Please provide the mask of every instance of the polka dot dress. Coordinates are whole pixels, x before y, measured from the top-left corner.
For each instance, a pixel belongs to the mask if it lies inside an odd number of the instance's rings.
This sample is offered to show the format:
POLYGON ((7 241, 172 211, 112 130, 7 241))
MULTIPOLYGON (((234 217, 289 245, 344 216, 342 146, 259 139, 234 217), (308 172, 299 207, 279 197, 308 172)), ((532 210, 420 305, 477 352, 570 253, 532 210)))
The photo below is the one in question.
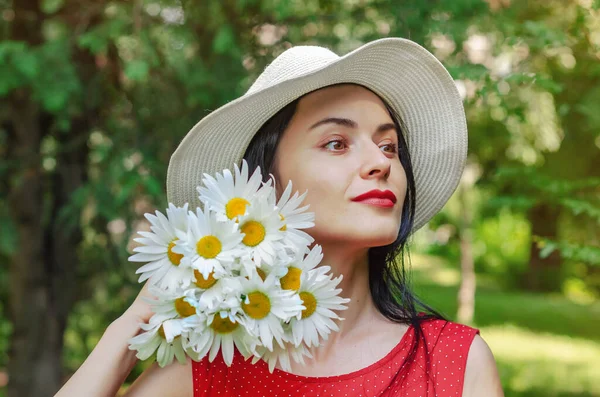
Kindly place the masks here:
POLYGON ((426 360, 424 344, 420 343, 414 361, 403 363, 410 352, 414 336, 412 325, 396 346, 382 359, 362 369, 343 375, 320 377, 309 377, 292 374, 275 368, 273 373, 269 372, 267 363, 262 360, 252 365, 250 359, 246 361, 236 350, 231 367, 227 367, 219 353, 211 364, 206 356, 199 362, 193 362, 193 379, 194 397, 222 396, 229 397, 263 396, 276 397, 305 396, 386 396, 419 397, 424 396, 461 397, 467 356, 472 340, 480 330, 461 324, 439 320, 428 320, 421 323, 429 355, 426 360), (427 367, 431 369, 428 376, 427 367))

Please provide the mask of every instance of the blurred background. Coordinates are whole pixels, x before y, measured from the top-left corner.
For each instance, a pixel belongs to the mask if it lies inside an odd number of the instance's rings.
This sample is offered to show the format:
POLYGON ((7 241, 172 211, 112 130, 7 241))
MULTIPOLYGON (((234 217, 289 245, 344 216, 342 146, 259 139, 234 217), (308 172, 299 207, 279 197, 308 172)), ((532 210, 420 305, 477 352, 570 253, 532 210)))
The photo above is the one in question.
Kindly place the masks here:
MULTIPOLYGON (((253 80, 273 58, 292 45, 319 44, 343 54, 373 39, 390 36, 407 37, 427 47, 449 69, 464 100, 470 132, 468 163, 459 188, 441 213, 415 235, 411 251, 414 287, 425 301, 455 320, 478 327, 496 357, 506 396, 600 396, 600 83, 600 1, 588 0, 221 0, 188 1, 168 0, 93 1, 89 0, 0 0, 0 396, 50 396, 84 360, 109 324, 121 314, 139 292, 134 263, 128 263, 134 231, 149 228, 142 214, 166 208, 165 179, 169 156, 189 129, 206 114, 243 94, 253 80)), ((140 362, 128 379, 129 384, 149 364, 140 362)))

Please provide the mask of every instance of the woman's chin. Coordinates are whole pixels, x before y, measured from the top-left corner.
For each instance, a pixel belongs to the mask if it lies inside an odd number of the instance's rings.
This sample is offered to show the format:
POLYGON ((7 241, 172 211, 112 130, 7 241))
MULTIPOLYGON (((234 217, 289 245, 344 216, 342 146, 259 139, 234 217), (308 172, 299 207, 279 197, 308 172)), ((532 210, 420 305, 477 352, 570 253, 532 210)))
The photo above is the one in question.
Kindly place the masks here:
POLYGON ((392 225, 374 225, 374 224, 358 227, 354 225, 347 227, 342 226, 334 230, 322 228, 317 229, 313 227, 310 231, 311 236, 315 239, 316 244, 324 245, 328 245, 332 244, 336 245, 341 244, 345 246, 348 245, 355 247, 376 247, 388 245, 394 243, 398 237, 399 225, 396 224, 392 225))
POLYGON ((376 247, 385 246, 391 244, 395 242, 398 234, 397 229, 385 234, 383 230, 378 230, 371 233, 367 233, 364 230, 357 239, 357 240, 361 241, 362 245, 369 247, 376 247))
POLYGON ((375 244, 371 245, 371 247, 377 247, 386 246, 391 244, 395 242, 397 237, 395 234, 393 237, 386 236, 386 238, 382 238, 378 240, 375 244))

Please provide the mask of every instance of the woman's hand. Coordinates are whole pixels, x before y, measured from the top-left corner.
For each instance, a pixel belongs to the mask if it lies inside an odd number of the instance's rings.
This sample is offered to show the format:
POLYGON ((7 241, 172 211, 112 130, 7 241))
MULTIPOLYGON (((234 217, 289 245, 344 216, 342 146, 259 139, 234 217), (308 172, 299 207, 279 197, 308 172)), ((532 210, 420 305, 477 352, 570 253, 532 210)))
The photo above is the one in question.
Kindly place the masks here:
POLYGON ((139 334, 141 330, 140 324, 148 321, 152 315, 151 306, 142 298, 153 298, 148 289, 150 283, 146 282, 134 301, 122 315, 111 323, 94 349, 81 366, 61 389, 56 396, 91 396, 95 397, 114 396, 119 389, 137 361, 136 352, 128 349, 129 339, 139 334))
POLYGON ((149 281, 146 282, 134 301, 129 307, 123 314, 120 319, 124 319, 124 321, 130 321, 140 323, 147 323, 153 314, 150 304, 143 299, 155 299, 155 297, 149 293, 149 281))

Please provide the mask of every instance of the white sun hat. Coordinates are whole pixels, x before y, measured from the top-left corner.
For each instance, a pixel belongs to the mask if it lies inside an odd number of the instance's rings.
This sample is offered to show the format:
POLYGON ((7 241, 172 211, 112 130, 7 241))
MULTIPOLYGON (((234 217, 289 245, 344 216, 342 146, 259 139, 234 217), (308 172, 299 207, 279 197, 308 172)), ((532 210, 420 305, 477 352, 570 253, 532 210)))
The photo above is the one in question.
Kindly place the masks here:
POLYGON ((179 207, 187 203, 193 208, 201 206, 195 186, 200 185, 203 173, 214 174, 225 169, 232 169, 234 163, 239 164, 251 140, 263 124, 285 106, 302 95, 329 85, 341 83, 355 83, 366 87, 378 95, 393 108, 402 119, 408 130, 404 132, 411 158, 416 188, 416 202, 413 232, 419 229, 441 209, 456 189, 465 164, 467 152, 467 129, 463 104, 453 79, 441 63, 427 50, 413 41, 401 38, 382 38, 365 44, 343 56, 339 56, 327 48, 319 46, 293 46, 282 53, 269 64, 244 95, 220 107, 202 119, 188 132, 170 158, 167 174, 167 200, 179 207))

